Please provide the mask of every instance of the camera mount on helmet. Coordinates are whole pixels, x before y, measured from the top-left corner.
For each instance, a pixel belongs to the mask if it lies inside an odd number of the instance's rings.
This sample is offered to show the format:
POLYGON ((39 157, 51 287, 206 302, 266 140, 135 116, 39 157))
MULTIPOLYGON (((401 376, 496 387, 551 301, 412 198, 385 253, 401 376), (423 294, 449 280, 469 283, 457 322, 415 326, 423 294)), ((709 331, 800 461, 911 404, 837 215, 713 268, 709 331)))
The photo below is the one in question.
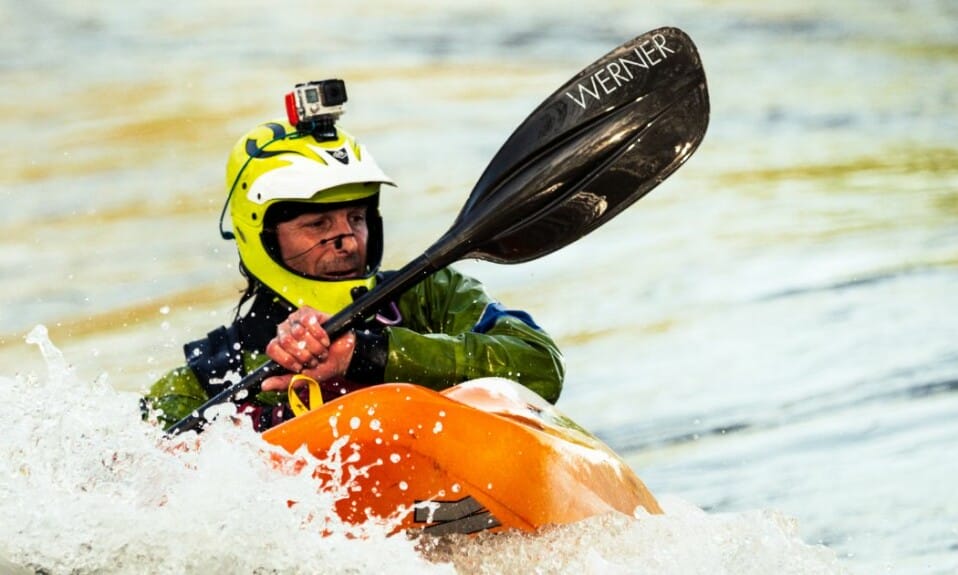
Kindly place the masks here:
POLYGON ((345 84, 342 79, 329 79, 296 84, 292 92, 285 96, 287 115, 290 124, 296 128, 298 132, 311 135, 318 141, 328 141, 336 139, 335 123, 344 112, 347 99, 345 84))

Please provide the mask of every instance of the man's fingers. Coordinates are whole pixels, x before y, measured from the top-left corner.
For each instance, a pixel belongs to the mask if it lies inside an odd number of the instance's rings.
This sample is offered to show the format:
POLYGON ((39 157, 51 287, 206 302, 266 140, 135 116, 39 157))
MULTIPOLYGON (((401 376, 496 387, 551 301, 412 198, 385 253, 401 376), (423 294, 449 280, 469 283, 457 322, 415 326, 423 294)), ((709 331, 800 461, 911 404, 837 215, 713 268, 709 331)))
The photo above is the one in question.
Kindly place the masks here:
POLYGON ((267 346, 266 351, 267 355, 281 366, 286 369, 294 373, 299 373, 303 368, 303 363, 287 351, 279 342, 280 336, 272 340, 267 346))
POLYGON ((300 328, 304 332, 310 333, 319 340, 327 347, 329 344, 329 339, 322 326, 323 322, 329 319, 330 315, 318 311, 307 306, 303 306, 291 314, 287 320, 298 336, 300 328))
MULTIPOLYGON (((322 326, 323 322, 331 316, 305 306, 291 314, 278 328, 277 336, 267 345, 266 354, 284 368, 294 373, 302 373, 306 371, 319 369, 332 355, 330 338, 322 326)), ((342 345, 337 340, 336 355, 342 355, 342 345)), ((288 382, 274 382, 283 390, 288 386, 288 382)), ((329 368, 318 370, 325 373, 329 368)), ((352 345, 349 346, 350 353, 352 345)))
POLYGON ((262 388, 263 391, 286 391, 288 388, 293 377, 292 373, 287 375, 273 376, 263 381, 262 388))
POLYGON ((308 324, 308 332, 312 338, 313 337, 324 347, 328 348, 331 342, 327 332, 323 328, 321 322, 315 321, 314 323, 308 324))
MULTIPOLYGON (((288 333, 296 339, 302 340, 304 339, 315 340, 319 347, 328 348, 330 344, 330 338, 322 326, 323 322, 330 317, 326 314, 304 307, 290 315, 288 319, 281 325, 278 331, 281 334, 285 332, 288 333)), ((310 341, 311 348, 314 342, 310 341)))
POLYGON ((307 333, 303 333, 298 337, 292 333, 283 331, 277 336, 276 340, 281 348, 289 355, 297 360, 300 364, 305 364, 314 359, 325 357, 328 353, 328 347, 323 345, 318 339, 307 333))

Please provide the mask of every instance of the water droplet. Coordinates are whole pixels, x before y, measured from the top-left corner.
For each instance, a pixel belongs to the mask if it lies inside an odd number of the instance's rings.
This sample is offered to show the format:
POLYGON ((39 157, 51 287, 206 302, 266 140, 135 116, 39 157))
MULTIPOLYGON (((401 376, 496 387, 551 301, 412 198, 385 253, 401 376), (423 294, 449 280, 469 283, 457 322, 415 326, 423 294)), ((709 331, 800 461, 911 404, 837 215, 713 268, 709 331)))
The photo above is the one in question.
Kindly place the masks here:
POLYGON ((350 420, 350 425, 351 429, 355 430, 359 428, 361 424, 361 422, 360 418, 354 416, 350 420))
POLYGON ((168 306, 162 306, 159 310, 160 314, 166 315, 170 313, 170 307, 168 306))
POLYGON ((442 423, 437 421, 434 426, 432 430, 434 434, 437 434, 441 432, 443 428, 442 423))
POLYGON ((405 491, 408 489, 408 485, 405 481, 401 481, 398 486, 400 490, 405 491))
POLYGON ((390 461, 393 463, 397 463, 401 460, 401 456, 396 453, 394 453, 390 455, 390 461))

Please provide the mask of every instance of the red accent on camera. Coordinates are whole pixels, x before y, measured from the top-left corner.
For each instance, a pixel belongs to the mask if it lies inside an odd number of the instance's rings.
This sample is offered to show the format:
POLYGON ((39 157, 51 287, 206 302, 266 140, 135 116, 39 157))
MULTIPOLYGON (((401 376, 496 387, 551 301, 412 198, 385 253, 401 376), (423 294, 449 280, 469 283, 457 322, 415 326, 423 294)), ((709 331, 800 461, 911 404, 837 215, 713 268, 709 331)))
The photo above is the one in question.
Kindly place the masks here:
POLYGON ((295 127, 299 123, 300 119, 297 110, 295 96, 293 92, 291 92, 285 95, 285 100, 287 115, 290 124, 295 127))

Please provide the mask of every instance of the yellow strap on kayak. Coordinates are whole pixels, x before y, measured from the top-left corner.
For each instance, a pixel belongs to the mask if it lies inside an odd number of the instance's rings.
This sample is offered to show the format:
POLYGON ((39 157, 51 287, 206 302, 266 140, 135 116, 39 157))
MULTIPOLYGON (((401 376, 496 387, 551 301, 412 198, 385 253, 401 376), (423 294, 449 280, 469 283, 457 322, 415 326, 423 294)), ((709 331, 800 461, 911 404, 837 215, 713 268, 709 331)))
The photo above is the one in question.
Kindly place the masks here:
POLYGON ((301 374, 296 374, 291 381, 288 390, 288 397, 290 406, 293 412, 296 417, 300 416, 323 405, 323 402, 321 390, 318 382, 308 376, 301 374), (303 403, 295 388, 295 384, 301 381, 305 381, 309 391, 308 395, 309 405, 308 407, 303 403))

